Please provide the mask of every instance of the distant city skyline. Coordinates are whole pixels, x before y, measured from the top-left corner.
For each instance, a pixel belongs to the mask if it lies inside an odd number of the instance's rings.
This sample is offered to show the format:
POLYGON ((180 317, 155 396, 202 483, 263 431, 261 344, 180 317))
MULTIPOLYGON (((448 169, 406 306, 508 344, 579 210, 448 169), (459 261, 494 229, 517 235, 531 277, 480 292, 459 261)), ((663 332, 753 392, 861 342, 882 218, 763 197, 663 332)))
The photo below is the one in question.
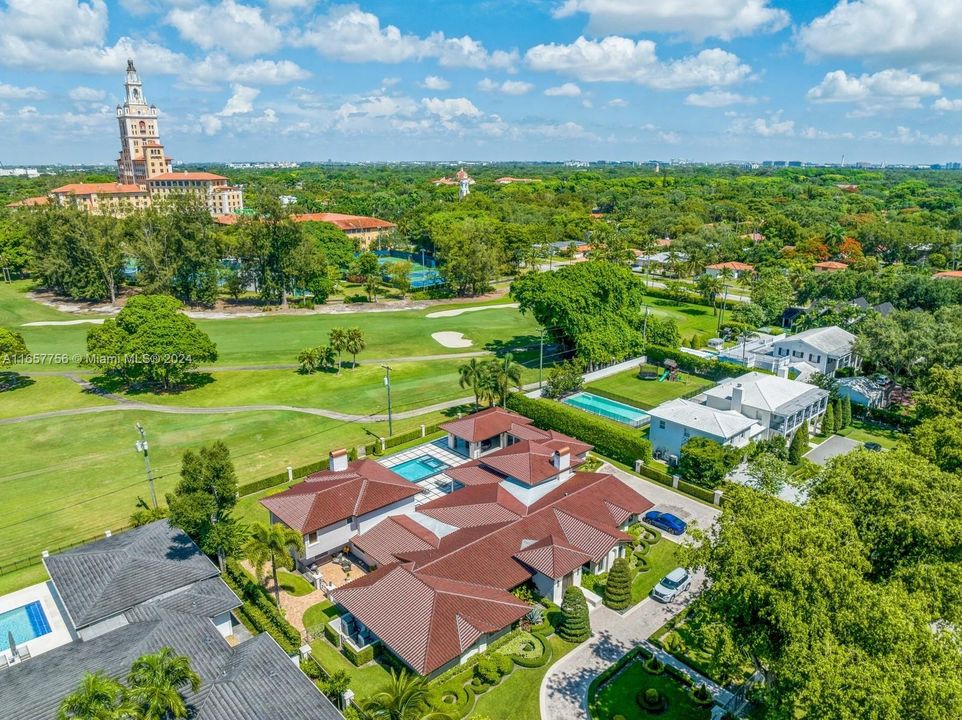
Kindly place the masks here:
POLYGON ((955 33, 962 24, 962 4, 933 0, 510 0, 341 3, 309 0, 0 0, 0 164, 110 164, 117 154, 115 105, 123 101, 123 72, 129 57, 136 61, 149 102, 156 105, 174 161, 440 161, 455 158, 496 161, 635 160, 682 158, 705 162, 783 160, 832 163, 944 164, 962 161, 962 58, 955 33))

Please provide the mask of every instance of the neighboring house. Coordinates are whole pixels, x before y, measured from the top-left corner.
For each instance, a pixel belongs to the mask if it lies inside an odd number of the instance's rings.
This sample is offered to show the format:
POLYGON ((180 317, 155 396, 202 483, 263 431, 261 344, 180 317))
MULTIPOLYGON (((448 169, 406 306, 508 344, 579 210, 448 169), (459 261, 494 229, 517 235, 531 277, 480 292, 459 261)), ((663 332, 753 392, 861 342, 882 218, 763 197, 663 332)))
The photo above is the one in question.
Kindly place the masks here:
POLYGON ((856 339, 855 335, 836 326, 810 329, 787 337, 776 339, 772 346, 772 354, 778 358, 788 358, 789 363, 804 362, 812 366, 819 372, 832 377, 837 369, 849 367, 858 367, 859 363, 853 349, 856 339))
POLYGON ((705 273, 712 277, 721 277, 727 270, 733 279, 738 279, 744 276, 749 276, 755 274, 755 269, 753 265, 735 261, 726 262, 709 265, 705 268, 705 273))
MULTIPOLYGON (((374 217, 325 212, 323 213, 306 213, 289 215, 293 222, 302 223, 321 222, 333 225, 344 232, 348 237, 357 242, 360 249, 366 250, 379 241, 394 234, 397 227, 394 223, 374 217)), ((241 218, 237 213, 216 215, 214 219, 218 224, 227 225, 235 225, 241 218)))
POLYGON ((764 428, 763 438, 780 435, 790 438, 803 422, 812 423, 823 414, 827 406, 829 393, 815 385, 757 372, 751 372, 741 376, 724 380, 703 394, 707 406, 722 410, 732 410, 756 421, 764 428))
POLYGON ((962 271, 958 270, 953 270, 949 271, 944 271, 938 272, 933 275, 933 278, 938 279, 951 279, 962 280, 962 271))
POLYGON ((302 534, 305 548, 304 555, 296 559, 303 568, 348 546, 353 537, 370 529, 386 517, 413 511, 416 497, 420 490, 418 486, 372 460, 362 459, 349 462, 345 449, 331 452, 328 470, 315 473, 284 491, 261 499, 260 503, 269 511, 271 523, 282 523, 302 534))
POLYGON ((123 681, 135 659, 167 647, 189 658, 193 669, 202 677, 199 692, 185 691, 193 717, 205 720, 262 720, 273 717, 288 720, 339 720, 342 716, 267 633, 239 642, 232 630, 231 611, 242 604, 219 577, 218 570, 184 533, 161 521, 44 558, 57 601, 72 628, 73 641, 0 671, 0 707, 19 720, 47 720, 56 716, 61 699, 78 688, 86 674, 99 671, 123 681))
POLYGON ((682 445, 692 437, 704 437, 724 445, 740 448, 759 437, 766 429, 756 421, 734 410, 722 410, 685 399, 676 399, 664 403, 649 411, 651 417, 649 437, 654 452, 659 457, 669 460, 680 456, 682 445))
POLYGON ((671 270, 674 264, 687 262, 687 255, 680 253, 667 251, 644 255, 637 256, 633 265, 634 269, 639 270, 664 274, 671 270))
POLYGON ((848 266, 846 263, 834 261, 824 261, 813 264, 813 270, 816 272, 834 272, 847 270, 848 266))
POLYGON ((836 381, 836 390, 839 396, 843 398, 848 397, 853 404, 857 404, 871 408, 884 408, 889 406, 892 383, 879 381, 870 377, 859 376, 848 378, 841 378, 836 381))
POLYGON ((870 305, 864 297, 859 297, 852 301, 853 305, 863 310, 871 309, 877 312, 883 316, 887 316, 896 310, 895 306, 890 302, 885 302, 874 305, 870 305))

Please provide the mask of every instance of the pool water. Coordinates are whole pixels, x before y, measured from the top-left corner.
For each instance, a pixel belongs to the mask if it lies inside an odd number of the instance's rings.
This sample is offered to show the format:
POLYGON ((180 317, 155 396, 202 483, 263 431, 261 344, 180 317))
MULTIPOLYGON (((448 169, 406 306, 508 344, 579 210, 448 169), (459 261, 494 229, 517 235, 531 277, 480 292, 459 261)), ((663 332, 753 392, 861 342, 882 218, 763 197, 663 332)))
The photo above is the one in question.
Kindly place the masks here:
POLYGON ((446 463, 436 458, 429 455, 424 455, 411 459, 390 468, 394 472, 400 475, 411 482, 416 482, 441 472, 449 467, 446 463))
POLYGON ((648 413, 632 406, 590 393, 581 392, 564 399, 562 402, 576 408, 637 428, 647 423, 650 419, 648 413))
POLYGON ((24 643, 51 632, 51 628, 39 600, 26 605, 0 614, 0 651, 9 649, 8 636, 12 631, 14 641, 18 644, 24 643))

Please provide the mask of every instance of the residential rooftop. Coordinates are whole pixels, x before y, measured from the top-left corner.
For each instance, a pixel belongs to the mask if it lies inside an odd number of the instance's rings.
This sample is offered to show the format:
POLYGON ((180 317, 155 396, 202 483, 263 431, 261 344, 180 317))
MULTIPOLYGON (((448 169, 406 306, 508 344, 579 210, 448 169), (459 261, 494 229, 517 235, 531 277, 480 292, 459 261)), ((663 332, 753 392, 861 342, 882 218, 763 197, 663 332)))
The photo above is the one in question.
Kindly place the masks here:
POLYGON ((722 410, 680 398, 668 401, 648 411, 649 415, 655 420, 662 420, 680 424, 715 437, 730 438, 757 425, 756 421, 734 410, 722 410))

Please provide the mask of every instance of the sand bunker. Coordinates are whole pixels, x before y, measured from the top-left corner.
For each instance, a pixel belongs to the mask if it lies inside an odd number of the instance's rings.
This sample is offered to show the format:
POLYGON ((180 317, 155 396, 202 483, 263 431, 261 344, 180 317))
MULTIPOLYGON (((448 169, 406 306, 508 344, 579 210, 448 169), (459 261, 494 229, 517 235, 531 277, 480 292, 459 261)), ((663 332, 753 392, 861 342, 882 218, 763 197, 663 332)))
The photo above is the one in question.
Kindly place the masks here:
POLYGON ((448 348, 464 348, 472 346, 472 341, 459 332, 444 331, 431 334, 432 338, 441 345, 448 348))
POLYGON ((494 309, 515 308, 519 307, 518 303, 512 303, 508 304, 504 304, 464 308, 434 312, 427 314, 425 318, 436 318, 453 317, 461 315, 465 313, 494 309))
POLYGON ((23 327, 54 326, 67 326, 85 324, 103 324, 104 319, 79 319, 81 320, 59 321, 42 321, 26 323, 21 326, 23 327))

